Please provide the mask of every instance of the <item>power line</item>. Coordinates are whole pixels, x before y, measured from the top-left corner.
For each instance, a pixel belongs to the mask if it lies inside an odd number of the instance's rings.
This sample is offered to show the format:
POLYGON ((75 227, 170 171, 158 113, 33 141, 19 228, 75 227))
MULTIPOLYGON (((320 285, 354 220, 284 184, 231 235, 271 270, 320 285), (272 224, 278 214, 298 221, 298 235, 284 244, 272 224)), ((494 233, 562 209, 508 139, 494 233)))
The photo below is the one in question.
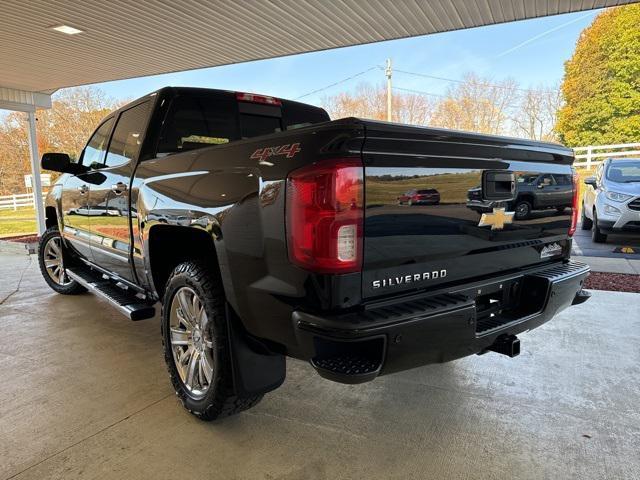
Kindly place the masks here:
POLYGON ((432 96, 442 98, 449 98, 445 95, 444 95, 418 90, 399 87, 392 87, 393 90, 396 90, 408 92, 417 94, 422 95, 432 96))
MULTIPOLYGON (((399 87, 393 87, 394 91, 395 90, 403 91, 420 95, 430 96, 447 99, 450 98, 454 99, 456 98, 445 95, 437 94, 435 93, 418 90, 399 87)), ((513 108, 517 108, 520 106, 517 104, 506 104, 505 107, 513 108)), ((480 98, 480 100, 485 100, 490 102, 492 100, 480 98)))
MULTIPOLYGON (((313 90, 295 98, 295 100, 301 99, 306 97, 329 89, 352 80, 369 72, 376 69, 386 71, 385 67, 379 65, 375 65, 367 69, 320 88, 313 90)), ((394 68, 393 71, 399 73, 437 80, 461 84, 468 83, 464 80, 444 77, 397 69, 394 68)), ((448 96, 425 91, 392 86, 392 90, 406 91, 407 92, 441 98, 448 98, 448 96)), ((506 89, 510 89, 525 92, 538 91, 535 89, 528 89, 505 86, 506 85, 497 85, 484 82, 478 82, 482 85, 493 88, 506 89)), ((546 91, 558 91, 555 89, 546 89, 546 91)))
POLYGON ((351 80, 367 73, 372 70, 380 68, 379 66, 373 66, 373 67, 350 76, 338 81, 326 86, 307 93, 295 98, 297 100, 308 96, 313 94, 318 93, 351 80))
MULTIPOLYGON (((463 80, 437 76, 416 72, 407 71, 398 69, 394 69, 394 72, 421 77, 443 81, 451 82, 461 84, 467 83, 467 81, 463 80)), ((535 89, 527 89, 523 88, 511 87, 503 85, 497 85, 484 82, 480 81, 480 84, 488 87, 495 88, 508 89, 526 92, 538 91, 535 89)), ((548 91, 558 91, 555 89, 545 89, 548 91)), ((378 68, 382 68, 380 65, 378 68)))

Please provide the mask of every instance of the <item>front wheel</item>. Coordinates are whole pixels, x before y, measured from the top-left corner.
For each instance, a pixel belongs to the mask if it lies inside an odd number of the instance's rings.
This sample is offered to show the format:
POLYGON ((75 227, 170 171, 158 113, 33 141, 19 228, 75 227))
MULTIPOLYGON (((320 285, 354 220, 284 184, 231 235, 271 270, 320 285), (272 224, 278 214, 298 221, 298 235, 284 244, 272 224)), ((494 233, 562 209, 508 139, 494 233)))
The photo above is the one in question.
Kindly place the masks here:
POLYGON ((82 293, 87 290, 77 282, 69 277, 64 266, 63 252, 64 248, 60 234, 57 227, 50 227, 42 236, 40 240, 38 252, 38 259, 41 272, 48 285, 57 293, 70 295, 82 293))
POLYGON ((601 232, 598 226, 597 214, 594 208, 593 214, 592 235, 592 241, 595 243, 606 243, 607 239, 607 235, 601 232))
POLYGON ((519 200, 515 206, 515 215, 516 219, 521 220, 526 219, 530 216, 532 209, 531 203, 525 200, 519 200))
POLYGON ((588 230, 592 229, 593 221, 587 217, 585 213, 586 211, 585 207, 583 202, 582 206, 581 219, 581 229, 584 230, 588 230))
POLYGON ((164 354, 173 386, 184 407, 200 419, 209 421, 235 414, 252 407, 260 401, 262 395, 243 398, 236 396, 234 391, 227 329, 226 302, 220 279, 203 264, 196 262, 185 262, 176 267, 169 278, 164 295, 162 314, 162 331, 164 354))

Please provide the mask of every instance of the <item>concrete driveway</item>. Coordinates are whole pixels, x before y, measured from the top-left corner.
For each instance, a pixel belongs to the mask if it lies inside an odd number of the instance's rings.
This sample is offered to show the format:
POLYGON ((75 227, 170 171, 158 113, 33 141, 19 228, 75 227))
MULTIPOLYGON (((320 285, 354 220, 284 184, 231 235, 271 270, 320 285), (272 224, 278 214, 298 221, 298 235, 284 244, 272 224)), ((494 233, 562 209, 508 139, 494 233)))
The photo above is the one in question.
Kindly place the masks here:
POLYGON ((50 291, 38 273, 34 257, 0 255, 0 479, 87 478, 175 479, 180 478, 254 479, 433 478, 559 478, 628 479, 640 477, 640 295, 625 293, 595 292, 591 301, 567 311, 540 329, 521 336, 523 353, 513 360, 493 353, 401 373, 358 386, 339 385, 319 378, 306 363, 289 361, 287 383, 247 413, 216 423, 203 423, 183 411, 169 385, 161 353, 158 319, 133 324, 94 296, 63 297, 50 291))

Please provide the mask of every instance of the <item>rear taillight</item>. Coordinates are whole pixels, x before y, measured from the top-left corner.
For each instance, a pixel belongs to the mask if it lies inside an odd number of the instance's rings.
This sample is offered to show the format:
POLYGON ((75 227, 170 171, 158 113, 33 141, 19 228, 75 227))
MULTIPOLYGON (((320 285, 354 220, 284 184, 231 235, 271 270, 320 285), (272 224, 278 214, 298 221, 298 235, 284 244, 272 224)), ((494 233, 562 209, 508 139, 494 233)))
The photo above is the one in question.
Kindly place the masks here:
POLYGON ((360 159, 345 159, 325 161, 296 170, 289 175, 287 181, 286 209, 287 221, 287 241, 290 261, 305 269, 320 273, 347 273, 360 271, 362 266, 363 246, 363 166, 360 159))
POLYGON ((579 200, 578 196, 579 184, 579 178, 578 174, 574 172, 573 175, 573 196, 572 200, 571 223, 568 231, 568 235, 572 237, 575 232, 577 227, 578 215, 578 208, 579 200))

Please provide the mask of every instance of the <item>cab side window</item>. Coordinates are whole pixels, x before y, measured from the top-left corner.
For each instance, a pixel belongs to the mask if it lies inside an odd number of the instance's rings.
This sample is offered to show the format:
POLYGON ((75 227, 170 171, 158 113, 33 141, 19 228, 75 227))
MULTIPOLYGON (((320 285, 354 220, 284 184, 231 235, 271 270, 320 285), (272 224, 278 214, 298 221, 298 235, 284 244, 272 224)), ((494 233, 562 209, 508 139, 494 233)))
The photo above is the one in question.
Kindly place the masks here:
POLYGON ((546 174, 539 177, 538 183, 539 185, 546 186, 555 185, 555 181, 551 175, 550 174, 546 174))
POLYGON ((150 102, 147 101, 122 112, 116 125, 108 150, 104 166, 107 167, 114 167, 136 159, 139 154, 150 110, 150 102))
POLYGON ((572 184, 572 177, 569 175, 559 175, 557 174, 552 176, 556 179, 555 180, 557 185, 562 186, 571 186, 572 184))
POLYGON ((102 167, 109 138, 110 133, 114 122, 114 117, 110 118, 100 125, 88 142, 81 157, 80 162, 85 166, 93 169, 102 167))

